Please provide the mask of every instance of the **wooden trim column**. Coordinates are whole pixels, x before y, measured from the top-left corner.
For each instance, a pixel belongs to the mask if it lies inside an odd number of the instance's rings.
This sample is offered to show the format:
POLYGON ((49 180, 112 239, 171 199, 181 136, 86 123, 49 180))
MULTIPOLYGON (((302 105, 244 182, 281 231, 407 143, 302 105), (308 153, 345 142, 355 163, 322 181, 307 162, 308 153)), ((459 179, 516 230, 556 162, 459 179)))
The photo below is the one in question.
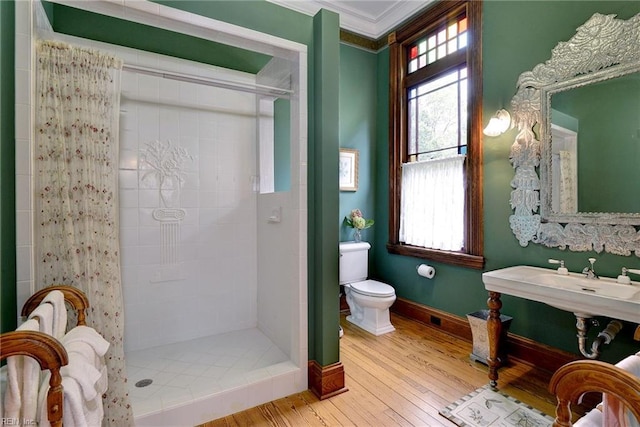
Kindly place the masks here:
POLYGON ((309 389, 321 400, 332 397, 349 390, 345 385, 345 373, 344 368, 341 362, 337 362, 327 366, 321 366, 314 360, 310 360, 308 367, 308 373, 309 389))

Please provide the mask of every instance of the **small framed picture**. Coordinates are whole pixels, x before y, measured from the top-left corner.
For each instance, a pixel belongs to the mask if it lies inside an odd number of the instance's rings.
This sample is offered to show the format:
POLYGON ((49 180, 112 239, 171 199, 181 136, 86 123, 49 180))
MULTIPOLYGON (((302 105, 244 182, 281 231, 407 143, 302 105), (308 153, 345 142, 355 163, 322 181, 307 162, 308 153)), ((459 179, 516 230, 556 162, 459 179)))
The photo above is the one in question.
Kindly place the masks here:
POLYGON ((358 187, 358 150, 341 148, 339 158, 339 186, 341 191, 357 191, 358 187))

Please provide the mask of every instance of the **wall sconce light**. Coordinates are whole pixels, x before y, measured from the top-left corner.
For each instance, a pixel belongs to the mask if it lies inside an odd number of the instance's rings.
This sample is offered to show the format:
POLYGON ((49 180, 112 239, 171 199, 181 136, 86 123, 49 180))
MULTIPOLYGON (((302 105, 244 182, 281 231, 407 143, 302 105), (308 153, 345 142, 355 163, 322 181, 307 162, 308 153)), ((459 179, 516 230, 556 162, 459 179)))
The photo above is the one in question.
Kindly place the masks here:
POLYGON ((504 109, 499 109, 496 113, 490 120, 487 126, 484 128, 483 133, 488 136, 495 137, 500 135, 505 132, 510 128, 511 124, 511 118, 509 112, 504 109))

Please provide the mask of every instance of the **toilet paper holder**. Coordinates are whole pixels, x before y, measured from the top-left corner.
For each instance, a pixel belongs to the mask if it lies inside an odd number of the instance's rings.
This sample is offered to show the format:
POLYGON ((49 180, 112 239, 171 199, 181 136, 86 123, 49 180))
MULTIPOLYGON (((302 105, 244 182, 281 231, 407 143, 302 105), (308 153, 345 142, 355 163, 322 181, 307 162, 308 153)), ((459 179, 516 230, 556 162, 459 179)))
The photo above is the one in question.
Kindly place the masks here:
POLYGON ((433 278, 435 275, 435 268, 431 266, 425 264, 421 264, 416 267, 417 274, 423 277, 425 277, 429 279, 433 278))

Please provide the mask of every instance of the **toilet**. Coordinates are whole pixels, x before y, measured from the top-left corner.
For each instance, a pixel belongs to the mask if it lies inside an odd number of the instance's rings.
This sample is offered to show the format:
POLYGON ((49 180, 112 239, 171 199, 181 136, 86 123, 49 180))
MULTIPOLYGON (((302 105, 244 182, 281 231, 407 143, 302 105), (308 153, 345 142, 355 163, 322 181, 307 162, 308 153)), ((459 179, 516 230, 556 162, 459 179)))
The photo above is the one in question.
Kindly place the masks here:
POLYGON ((346 318, 351 323, 377 336, 396 330, 390 322, 389 309, 396 299, 395 291, 392 286, 375 280, 368 280, 368 252, 371 246, 366 242, 341 242, 339 246, 340 253, 339 276, 340 285, 344 285, 346 300, 350 309, 350 315, 346 318))

